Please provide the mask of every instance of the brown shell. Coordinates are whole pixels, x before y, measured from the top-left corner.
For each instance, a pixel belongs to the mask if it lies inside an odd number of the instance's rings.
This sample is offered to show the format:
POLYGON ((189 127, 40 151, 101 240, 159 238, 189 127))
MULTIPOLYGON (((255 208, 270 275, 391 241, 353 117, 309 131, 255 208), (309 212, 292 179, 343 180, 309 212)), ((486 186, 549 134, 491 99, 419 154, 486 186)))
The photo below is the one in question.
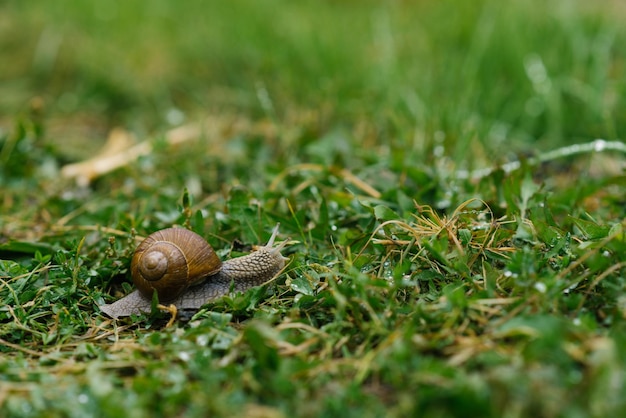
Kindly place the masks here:
POLYGON ((174 299, 190 286, 200 283, 207 277, 218 272, 221 267, 221 262, 212 247, 199 235, 191 231, 180 228, 170 228, 155 232, 149 236, 137 247, 131 262, 131 274, 135 285, 144 296, 151 299, 153 292, 157 291, 160 302, 167 302, 174 299))

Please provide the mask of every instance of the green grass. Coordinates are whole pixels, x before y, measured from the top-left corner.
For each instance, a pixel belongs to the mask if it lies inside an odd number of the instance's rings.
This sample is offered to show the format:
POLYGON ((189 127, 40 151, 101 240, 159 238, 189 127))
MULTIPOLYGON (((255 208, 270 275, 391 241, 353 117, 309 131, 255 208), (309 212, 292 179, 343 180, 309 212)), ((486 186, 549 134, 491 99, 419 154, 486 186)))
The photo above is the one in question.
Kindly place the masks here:
POLYGON ((626 53, 625 9, 619 2, 539 1, 302 2, 272 1, 199 2, 131 1, 101 5, 65 0, 54 2, 7 1, 0 5, 0 390, 0 416, 242 416, 263 417, 366 416, 595 417, 622 416, 626 410, 626 199, 624 144, 626 85, 623 75, 626 53), (132 290, 128 269, 136 235, 175 225, 188 225, 203 234, 224 258, 244 245, 264 243, 278 221, 290 261, 285 273, 271 284, 210 303, 189 320, 166 328, 167 315, 156 314, 113 322, 97 308, 132 290), (61 175, 63 165, 94 156, 115 128, 139 141, 151 140, 155 151, 84 186, 61 175), (174 148, 166 145, 165 133, 177 125, 205 121, 206 134, 174 148), (610 141, 611 149, 557 154, 550 151, 600 138, 610 141), (494 168, 490 175, 471 178, 466 170, 494 168), (521 161, 520 169, 510 171, 497 168, 510 161, 521 161))

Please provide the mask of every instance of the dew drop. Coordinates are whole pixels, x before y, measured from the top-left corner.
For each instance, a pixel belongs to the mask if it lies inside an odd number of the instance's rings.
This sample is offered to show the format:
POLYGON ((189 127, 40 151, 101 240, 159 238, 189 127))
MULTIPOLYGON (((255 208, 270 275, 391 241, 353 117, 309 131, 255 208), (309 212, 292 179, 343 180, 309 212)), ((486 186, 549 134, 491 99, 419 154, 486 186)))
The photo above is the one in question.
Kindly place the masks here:
POLYGON ((603 151, 606 147, 606 141, 601 139, 600 139, 593 141, 593 147, 595 151, 599 152, 603 151))

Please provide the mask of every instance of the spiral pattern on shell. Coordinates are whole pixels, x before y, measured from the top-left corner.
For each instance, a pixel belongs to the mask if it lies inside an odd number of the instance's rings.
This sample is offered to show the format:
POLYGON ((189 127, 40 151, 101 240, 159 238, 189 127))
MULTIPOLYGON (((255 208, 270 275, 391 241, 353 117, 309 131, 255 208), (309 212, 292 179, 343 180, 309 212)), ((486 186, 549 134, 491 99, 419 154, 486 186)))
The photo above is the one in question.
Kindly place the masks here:
POLYGON ((154 233, 149 236, 139 245, 134 254, 131 263, 131 274, 135 285, 144 296, 151 299, 154 291, 156 291, 160 302, 167 302, 173 300, 189 287, 199 283, 220 270, 221 262, 212 247, 200 236, 191 231, 180 228, 168 228, 154 233))

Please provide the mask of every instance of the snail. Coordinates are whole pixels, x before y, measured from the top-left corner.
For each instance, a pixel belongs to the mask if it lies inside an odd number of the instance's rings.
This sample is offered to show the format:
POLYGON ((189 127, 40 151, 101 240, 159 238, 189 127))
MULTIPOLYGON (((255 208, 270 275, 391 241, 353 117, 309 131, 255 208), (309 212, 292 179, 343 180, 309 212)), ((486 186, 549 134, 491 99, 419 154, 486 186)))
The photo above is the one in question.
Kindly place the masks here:
POLYGON ((232 292, 241 291, 266 283, 275 277, 283 268, 287 259, 281 255, 281 250, 285 247, 287 240, 274 247, 274 242, 278 232, 278 224, 274 229, 268 243, 250 254, 221 262, 212 247, 199 235, 189 230, 181 228, 170 228, 155 232, 146 238, 136 249, 131 262, 131 275, 137 290, 111 304, 99 306, 102 312, 113 318, 151 312, 153 292, 157 292, 159 303, 169 303, 177 309, 188 310, 196 310, 209 301, 232 292))

